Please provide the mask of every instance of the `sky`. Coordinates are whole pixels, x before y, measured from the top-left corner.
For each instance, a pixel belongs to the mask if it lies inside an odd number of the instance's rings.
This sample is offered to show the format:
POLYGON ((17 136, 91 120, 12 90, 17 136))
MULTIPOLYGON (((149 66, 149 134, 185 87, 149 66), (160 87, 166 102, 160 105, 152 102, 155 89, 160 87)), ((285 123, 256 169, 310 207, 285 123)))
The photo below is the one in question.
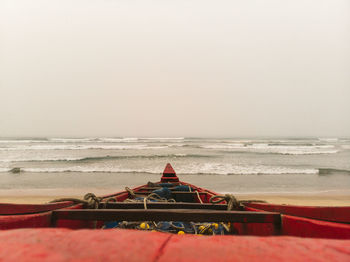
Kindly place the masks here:
POLYGON ((350 0, 263 0, 220 1, 196 0, 103 0, 0 0, 0 137, 48 137, 53 136, 72 137, 95 136, 170 136, 227 137, 292 136, 350 137, 350 0))

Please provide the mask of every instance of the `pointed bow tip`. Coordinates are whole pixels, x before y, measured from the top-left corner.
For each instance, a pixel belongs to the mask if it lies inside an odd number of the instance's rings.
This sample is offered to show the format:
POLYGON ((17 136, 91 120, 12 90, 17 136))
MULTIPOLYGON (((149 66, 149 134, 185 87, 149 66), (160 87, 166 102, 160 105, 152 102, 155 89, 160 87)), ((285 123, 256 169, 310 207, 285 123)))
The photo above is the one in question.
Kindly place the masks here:
POLYGON ((179 182, 179 180, 176 174, 176 173, 170 163, 168 163, 165 168, 163 172, 163 175, 161 179, 161 182, 179 182))
POLYGON ((167 163, 167 164, 163 172, 163 174, 176 174, 175 170, 173 168, 170 163, 167 163))

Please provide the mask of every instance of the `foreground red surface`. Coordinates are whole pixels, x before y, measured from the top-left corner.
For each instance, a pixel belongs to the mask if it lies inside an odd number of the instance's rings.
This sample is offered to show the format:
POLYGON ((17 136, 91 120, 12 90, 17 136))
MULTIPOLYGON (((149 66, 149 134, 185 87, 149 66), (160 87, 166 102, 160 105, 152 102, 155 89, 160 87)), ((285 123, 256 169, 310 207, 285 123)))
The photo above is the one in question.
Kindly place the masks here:
POLYGON ((105 261, 148 261, 198 261, 202 262, 209 261, 318 261, 350 261, 350 240, 312 239, 308 238, 284 237, 218 236, 211 237, 188 235, 182 236, 165 234, 156 232, 148 232, 129 230, 80 230, 58 229, 20 229, 18 230, 8 230, 0 232, 0 261, 105 261))

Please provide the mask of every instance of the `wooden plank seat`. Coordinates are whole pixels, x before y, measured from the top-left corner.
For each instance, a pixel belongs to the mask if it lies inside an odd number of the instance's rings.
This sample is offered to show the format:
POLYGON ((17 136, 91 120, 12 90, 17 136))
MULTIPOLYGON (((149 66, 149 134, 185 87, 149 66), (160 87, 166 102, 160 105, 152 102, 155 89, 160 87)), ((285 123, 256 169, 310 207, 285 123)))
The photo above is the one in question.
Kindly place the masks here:
MULTIPOLYGON (((200 195, 207 195, 207 193, 206 192, 196 192, 180 191, 172 191, 170 192, 174 195, 192 195, 196 196, 197 194, 198 193, 200 195)), ((137 195, 147 195, 152 193, 152 191, 147 191, 143 192, 138 191, 134 192, 137 195)))
POLYGON ((208 210, 178 209, 153 209, 149 210, 135 209, 84 209, 80 210, 64 209, 52 211, 52 224, 55 225, 56 221, 61 219, 68 220, 106 221, 172 221, 195 222, 222 222, 245 223, 272 223, 276 225, 281 225, 281 217, 279 213, 269 212, 234 211, 208 210))
MULTIPOLYGON (((146 207, 147 205, 147 209, 200 209, 221 210, 227 210, 227 205, 225 204, 198 203, 176 202, 147 202, 146 207)), ((108 203, 100 203, 99 208, 112 209, 144 209, 144 203, 142 202, 128 203, 130 202, 110 202, 108 203)))

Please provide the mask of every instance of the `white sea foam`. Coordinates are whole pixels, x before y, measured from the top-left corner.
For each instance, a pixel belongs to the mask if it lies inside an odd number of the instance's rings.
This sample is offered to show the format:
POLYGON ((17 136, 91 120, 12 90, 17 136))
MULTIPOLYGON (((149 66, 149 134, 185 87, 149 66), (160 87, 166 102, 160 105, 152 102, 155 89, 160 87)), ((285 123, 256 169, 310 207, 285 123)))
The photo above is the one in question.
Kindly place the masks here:
POLYGON ((140 139, 136 138, 130 137, 128 138, 99 138, 99 141, 102 142, 113 143, 132 142, 136 142, 140 139))
POLYGON ((22 162, 43 161, 41 162, 48 161, 76 161, 85 159, 85 157, 46 157, 35 156, 31 157, 25 158, 12 157, 4 159, 0 159, 0 162, 5 163, 18 162, 22 162))
POLYGON ((17 157, 16 155, 5 158, 0 158, 0 163, 4 163, 25 162, 39 162, 60 161, 68 161, 66 162, 73 161, 90 161, 88 160, 95 161, 100 160, 102 161, 110 159, 145 159, 168 158, 175 158, 194 157, 192 158, 201 157, 207 157, 204 155, 199 155, 180 153, 175 154, 162 154, 130 155, 113 156, 113 155, 102 156, 98 156, 66 157, 52 157, 44 155, 34 156, 24 158, 22 157, 17 157))
POLYGON ((340 139, 336 138, 317 138, 321 141, 326 142, 336 142, 340 139))
MULTIPOLYGON (((73 166, 69 167, 62 167, 34 168, 21 168, 21 172, 38 173, 64 173, 68 172, 91 173, 143 173, 158 174, 162 173, 158 170, 153 168, 134 169, 130 168, 112 167, 113 168, 106 167, 90 166, 92 167, 86 166, 73 166)), ((10 168, 1 168, 0 172, 8 172, 12 169, 10 168)))
POLYGON ((21 139, 15 140, 17 139, 9 140, 11 139, 7 140, 1 140, 0 138, 0 144, 10 144, 15 143, 13 144, 26 143, 46 143, 49 141, 45 140, 19 140, 21 139))
POLYGON ((341 147, 344 149, 350 149, 350 145, 342 145, 341 147))
POLYGON ((200 146, 203 148, 208 149, 234 151, 244 151, 260 153, 270 153, 292 155, 297 155, 318 154, 333 154, 339 151, 335 149, 333 145, 307 145, 303 146, 295 145, 271 145, 264 143, 248 144, 238 143, 233 144, 216 144, 200 146))
POLYGON ((226 164, 218 163, 207 163, 203 164, 196 164, 177 169, 179 173, 190 174, 211 174, 228 175, 232 174, 241 175, 256 174, 254 175, 262 174, 260 175, 275 174, 318 174, 318 169, 306 168, 295 168, 279 166, 252 165, 248 166, 240 165, 236 165, 225 163, 226 164))
POLYGON ((100 139, 98 138, 51 138, 48 140, 52 142, 65 143, 77 143, 86 142, 97 141, 100 139))
MULTIPOLYGON (((215 163, 206 163, 204 164, 194 164, 177 167, 177 174, 203 174, 226 175, 265 175, 288 174, 318 174, 318 169, 306 168, 295 168, 279 166, 267 166, 263 165, 249 166, 215 163)), ((21 171, 25 172, 40 173, 53 173, 72 172, 91 173, 95 172, 108 173, 139 173, 160 174, 163 167, 141 168, 113 167, 89 166, 72 166, 70 167, 27 168, 21 168, 21 171)), ((9 172, 12 168, 1 168, 0 172, 9 172)))
POLYGON ((140 138, 140 140, 157 140, 161 141, 168 140, 183 140, 186 138, 182 137, 143 137, 145 138, 140 138))
POLYGON ((5 147, 0 147, 0 151, 23 150, 86 150, 90 149, 119 150, 129 150, 127 149, 133 150, 160 149, 166 148, 169 147, 165 145, 163 146, 149 146, 145 144, 129 145, 114 145, 94 144, 53 144, 49 145, 20 145, 5 147))
POLYGON ((142 138, 132 137, 119 138, 107 137, 103 137, 101 138, 50 138, 49 141, 57 143, 82 143, 86 142, 115 143, 121 143, 136 142, 141 140, 162 141, 180 141, 186 139, 183 137, 146 137, 142 138))

